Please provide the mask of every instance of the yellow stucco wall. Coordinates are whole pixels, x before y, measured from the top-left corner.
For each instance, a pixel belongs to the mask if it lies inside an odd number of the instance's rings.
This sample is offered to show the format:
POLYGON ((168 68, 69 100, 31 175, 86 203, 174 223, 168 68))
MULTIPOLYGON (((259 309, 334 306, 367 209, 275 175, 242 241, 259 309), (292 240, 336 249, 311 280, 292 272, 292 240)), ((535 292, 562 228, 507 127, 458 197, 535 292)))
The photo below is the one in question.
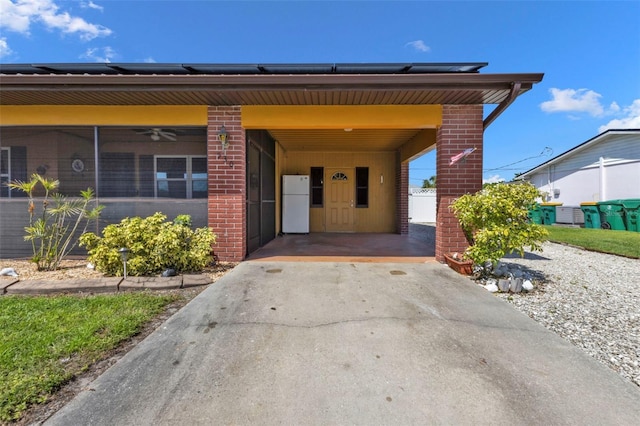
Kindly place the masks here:
POLYGON ((207 126, 207 106, 178 106, 156 105, 118 106, 77 105, 3 105, 0 108, 0 125, 4 126, 49 125, 55 126, 76 125, 126 126, 130 125, 145 126, 207 126))
MULTIPOLYGON (((279 170, 281 174, 310 174, 310 167, 322 167, 326 170, 343 168, 352 170, 358 167, 369 167, 369 208, 353 208, 354 220, 354 227, 353 232, 395 232, 395 186, 396 182, 395 169, 396 152, 371 152, 367 153, 357 152, 280 152, 279 170)), ((325 207, 322 208, 310 208, 310 232, 322 232, 326 231, 325 220, 325 207)), ((325 206, 327 202, 326 190, 327 186, 325 183, 325 206)))
POLYGON ((260 106, 242 106, 242 126, 246 129, 336 129, 350 128, 355 129, 363 128, 370 129, 424 129, 440 127, 442 123, 442 105, 332 105, 260 106))

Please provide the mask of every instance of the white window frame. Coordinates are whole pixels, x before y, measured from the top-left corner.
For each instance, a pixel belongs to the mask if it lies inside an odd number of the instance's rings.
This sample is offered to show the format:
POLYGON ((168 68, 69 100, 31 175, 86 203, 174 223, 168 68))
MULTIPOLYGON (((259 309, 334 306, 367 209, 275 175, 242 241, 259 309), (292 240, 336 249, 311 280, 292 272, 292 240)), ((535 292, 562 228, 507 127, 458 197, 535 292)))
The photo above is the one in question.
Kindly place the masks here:
POLYGON ((203 179, 193 179, 192 160, 198 158, 208 159, 206 155, 154 155, 154 198, 158 198, 158 181, 175 181, 186 182, 186 199, 193 199, 193 181, 203 181, 207 182, 208 176, 203 179), (186 178, 174 178, 158 179, 157 172, 157 159, 162 158, 186 159, 186 178))
MULTIPOLYGON (((7 153, 7 173, 1 173, 1 170, 0 173, 0 182, 2 182, 2 178, 7 178, 6 181, 7 183, 11 182, 11 148, 9 147, 1 147, 0 150, 0 157, 1 155, 1 151, 6 151, 7 153)), ((11 188, 7 188, 7 198, 11 198, 12 192, 11 188)))

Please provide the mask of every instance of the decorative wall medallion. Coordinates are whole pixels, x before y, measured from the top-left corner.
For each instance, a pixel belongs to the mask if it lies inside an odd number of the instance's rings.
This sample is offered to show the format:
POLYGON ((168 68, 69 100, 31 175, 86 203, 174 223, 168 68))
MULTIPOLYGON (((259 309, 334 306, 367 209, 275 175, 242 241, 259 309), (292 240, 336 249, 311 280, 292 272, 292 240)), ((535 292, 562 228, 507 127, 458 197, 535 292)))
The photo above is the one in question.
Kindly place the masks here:
POLYGON ((84 170, 84 162, 80 159, 74 159, 72 162, 71 167, 74 172, 79 173, 83 172, 84 170))

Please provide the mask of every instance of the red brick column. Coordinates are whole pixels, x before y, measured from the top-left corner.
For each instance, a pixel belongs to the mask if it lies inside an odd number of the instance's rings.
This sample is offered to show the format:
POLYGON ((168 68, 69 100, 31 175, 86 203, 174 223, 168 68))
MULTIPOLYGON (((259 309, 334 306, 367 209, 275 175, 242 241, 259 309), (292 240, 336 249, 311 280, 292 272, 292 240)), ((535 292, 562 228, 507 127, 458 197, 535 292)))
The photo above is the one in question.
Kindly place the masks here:
POLYGON ((241 125, 241 112, 239 106, 210 106, 208 110, 207 150, 208 162, 208 225, 218 237, 213 249, 220 261, 238 262, 244 259, 246 252, 246 225, 245 192, 246 166, 245 157, 246 151, 245 132, 241 125), (229 147, 226 151, 226 159, 218 137, 218 133, 223 124, 229 136, 229 147))
POLYGON ((457 219, 449 207, 454 200, 465 193, 474 193, 481 189, 482 185, 483 131, 483 110, 482 105, 443 105, 443 122, 437 133, 436 158, 437 180, 436 259, 444 262, 444 253, 451 252, 462 252, 467 248, 468 244, 457 219), (465 159, 449 166, 450 158, 468 148, 473 148, 477 150, 465 159))
POLYGON ((409 162, 400 162, 400 155, 398 152, 396 160, 396 232, 402 235, 407 235, 409 232, 409 221, 408 217, 409 211, 408 188, 409 184, 409 162))

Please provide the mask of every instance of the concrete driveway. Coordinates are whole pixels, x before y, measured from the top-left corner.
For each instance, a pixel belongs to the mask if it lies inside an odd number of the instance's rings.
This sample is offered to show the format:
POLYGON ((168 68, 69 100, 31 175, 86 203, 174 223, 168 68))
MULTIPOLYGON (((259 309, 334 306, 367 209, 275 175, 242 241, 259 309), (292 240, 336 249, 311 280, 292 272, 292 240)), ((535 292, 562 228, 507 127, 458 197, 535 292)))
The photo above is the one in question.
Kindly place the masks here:
POLYGON ((46 423, 51 425, 272 424, 310 425, 375 424, 607 424, 628 425, 640 423, 640 389, 489 293, 438 263, 361 263, 245 261, 197 297, 93 383, 46 423))

